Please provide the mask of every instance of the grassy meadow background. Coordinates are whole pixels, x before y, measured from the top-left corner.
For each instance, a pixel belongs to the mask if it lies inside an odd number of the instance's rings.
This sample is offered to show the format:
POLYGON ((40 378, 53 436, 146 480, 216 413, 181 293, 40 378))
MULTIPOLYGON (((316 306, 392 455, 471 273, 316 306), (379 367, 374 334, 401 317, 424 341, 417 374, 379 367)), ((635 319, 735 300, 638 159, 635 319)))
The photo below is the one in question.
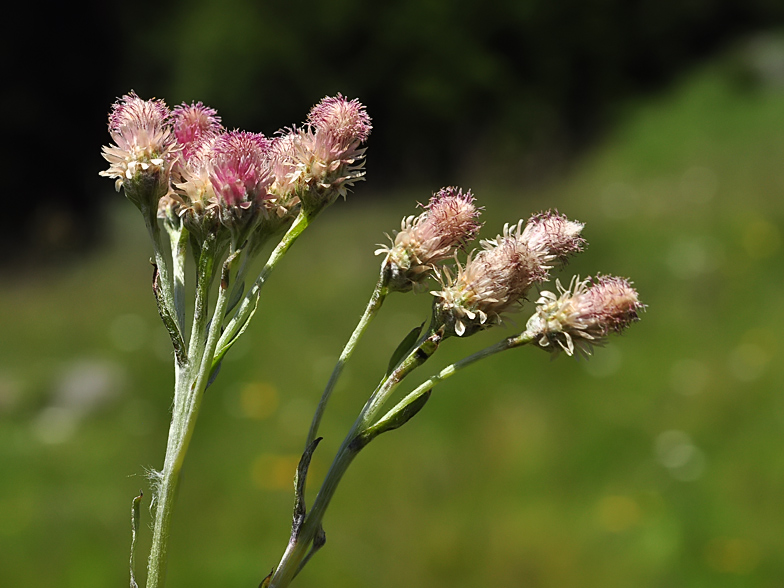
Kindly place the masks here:
MULTIPOLYGON (((782 327, 784 323, 784 85, 745 83, 728 57, 689 70, 667 90, 630 103, 613 129, 561 175, 536 185, 498 180, 492 173, 458 179, 485 206, 483 237, 492 237, 507 223, 551 206, 585 223, 589 248, 558 275, 608 273, 632 278, 648 308, 641 321, 586 362, 523 348, 490 358, 438 387, 423 412, 403 428, 380 437, 352 464, 325 519, 328 543, 294 583, 301 587, 417 587, 668 588, 778 587, 784 582, 784 419, 782 327)), ((131 498, 143 487, 149 505, 145 468, 162 465, 172 382, 170 354, 150 290, 149 249, 141 220, 107 180, 111 239, 77 263, 3 277, 0 297, 0 586, 80 588, 127 585, 131 498)), ((218 379, 208 391, 184 470, 172 531, 168 578, 169 587, 256 586, 280 558, 289 534, 293 471, 317 397, 375 282, 378 262, 372 251, 437 185, 421 185, 387 194, 373 179, 373 137, 368 150, 368 181, 324 214, 293 248, 264 291, 253 325, 228 358, 218 379)), ((430 295, 392 295, 348 367, 323 424, 324 441, 316 453, 309 497, 399 339, 428 315, 430 295)), ((514 323, 464 340, 451 340, 409 381, 410 386, 446 364, 521 328, 532 310, 528 304, 514 323)), ((139 568, 143 568, 150 535, 145 525, 140 537, 139 568)))

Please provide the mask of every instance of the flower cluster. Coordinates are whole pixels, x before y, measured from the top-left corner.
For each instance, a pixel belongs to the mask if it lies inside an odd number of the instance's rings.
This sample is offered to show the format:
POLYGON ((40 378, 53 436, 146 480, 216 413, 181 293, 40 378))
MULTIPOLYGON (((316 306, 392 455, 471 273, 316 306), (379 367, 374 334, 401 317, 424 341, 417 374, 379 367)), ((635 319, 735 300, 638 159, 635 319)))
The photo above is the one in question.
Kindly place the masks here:
POLYGON ((266 236, 280 229, 303 208, 312 216, 341 196, 363 175, 364 150, 361 146, 369 136, 372 125, 363 105, 340 95, 326 98, 313 108, 304 127, 291 129, 272 139, 258 133, 224 130, 216 111, 200 103, 184 104, 170 110, 162 100, 143 100, 131 92, 115 104, 109 119, 109 128, 114 144, 102 150, 111 167, 100 174, 115 179, 117 189, 124 188, 126 195, 140 207, 158 211, 159 216, 172 222, 181 221, 198 241, 215 232, 228 235, 238 244, 258 233, 266 236))
POLYGON ((387 254, 386 263, 390 272, 390 282, 389 286, 391 290, 404 292, 421 285, 435 267, 436 263, 453 256, 457 249, 474 238, 481 225, 475 221, 480 212, 474 203, 474 198, 469 189, 465 194, 458 187, 445 187, 433 195, 422 214, 404 218, 401 223, 401 230, 395 234, 391 247, 383 246, 375 254, 387 254))
POLYGON ((443 325, 447 335, 467 336, 500 322, 503 314, 522 300, 532 284, 547 281, 550 271, 556 264, 561 263, 571 254, 581 251, 586 241, 579 235, 584 226, 552 211, 531 216, 523 229, 523 221, 504 227, 503 233, 494 239, 481 241, 482 249, 475 255, 470 255, 464 265, 457 264, 456 275, 445 267, 441 276, 442 290, 431 292, 436 298, 434 314, 443 325))
POLYGON ((527 332, 534 337, 533 343, 539 347, 557 354, 562 350, 570 356, 577 351, 583 355, 590 355, 593 346, 603 346, 608 334, 614 332, 619 333, 639 318, 638 313, 644 306, 638 301, 638 294, 629 281, 622 278, 610 276, 599 276, 581 281, 575 276, 567 290, 557 281, 558 294, 544 290, 537 302, 537 311, 528 321, 527 332))

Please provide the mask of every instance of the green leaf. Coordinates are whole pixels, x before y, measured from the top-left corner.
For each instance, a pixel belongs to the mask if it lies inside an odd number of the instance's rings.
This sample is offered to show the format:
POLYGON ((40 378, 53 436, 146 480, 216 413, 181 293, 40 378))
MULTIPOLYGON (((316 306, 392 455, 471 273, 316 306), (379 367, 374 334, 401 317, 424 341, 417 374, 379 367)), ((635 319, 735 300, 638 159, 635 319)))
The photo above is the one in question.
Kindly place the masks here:
POLYGON ((129 564, 130 570, 130 588, 139 588, 135 578, 134 570, 135 566, 135 549, 140 520, 140 507, 143 496, 143 492, 141 490, 139 495, 133 499, 131 512, 132 518, 132 539, 130 553, 130 560, 129 564))
POLYGON ((401 342, 391 356, 389 364, 386 373, 387 377, 391 373, 404 358, 410 354, 418 340, 425 323, 424 321, 423 323, 411 330, 401 342))
POLYGON ((255 296, 254 305, 248 316, 242 326, 233 338, 221 348, 217 351, 213 361, 212 369, 215 369, 217 365, 221 362, 226 353, 236 342, 245 331, 250 323, 257 310, 259 301, 260 293, 257 292, 255 296))
POLYGON ((222 361, 218 361, 217 363, 213 363, 209 377, 207 382, 205 386, 205 391, 210 387, 217 377, 220 371, 222 365, 222 361))
POLYGON ((259 585, 259 588, 268 588, 274 573, 274 568, 262 581, 259 585))
POLYGON ((322 439, 322 436, 314 440, 305 450, 299 462, 295 475, 295 501, 292 528, 292 538, 296 538, 306 515, 305 488, 307 474, 314 451, 322 439))
POLYGON ((170 336, 171 340, 179 366, 184 366, 187 360, 187 355, 184 342, 178 325, 173 316, 172 316, 161 291, 161 287, 159 282, 160 274, 158 266, 153 262, 153 268, 152 287, 160 317, 170 336))
POLYGON ((432 390, 427 391, 407 404, 400 408, 400 410, 383 421, 373 426, 367 431, 371 439, 385 432, 396 429, 402 426, 417 414, 425 405, 431 396, 432 390))
POLYGON ((242 298, 245 290, 245 280, 238 285, 235 285, 234 289, 233 289, 231 298, 229 299, 225 313, 226 316, 233 310, 242 298))

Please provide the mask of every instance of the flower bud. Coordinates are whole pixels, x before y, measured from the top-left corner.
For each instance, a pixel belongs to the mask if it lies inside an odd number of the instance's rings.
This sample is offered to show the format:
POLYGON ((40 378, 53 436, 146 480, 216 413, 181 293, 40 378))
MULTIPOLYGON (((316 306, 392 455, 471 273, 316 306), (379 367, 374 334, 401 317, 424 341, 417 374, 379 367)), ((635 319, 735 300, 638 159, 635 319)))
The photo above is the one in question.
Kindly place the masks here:
POLYGON ((638 294, 629 281, 622 278, 610 276, 598 276, 581 281, 577 277, 573 278, 569 288, 565 290, 558 281, 557 286, 560 295, 544 290, 538 300, 536 313, 528 320, 527 333, 535 337, 533 343, 541 348, 557 354, 562 350, 571 357, 576 350, 585 356, 590 355, 593 346, 602 346, 611 332, 620 333, 633 322, 639 320, 638 311, 645 307, 638 301, 638 294))
POLYGON ((132 91, 113 105, 109 118, 109 131, 115 145, 103 146, 103 155, 110 165, 109 169, 99 173, 103 176, 116 179, 115 186, 118 191, 122 186, 128 198, 140 209, 157 210, 158 202, 168 191, 169 172, 175 151, 174 139, 169 124, 169 109, 162 100, 142 100, 132 91))
POLYGON ((404 218, 401 224, 401 230, 396 233, 392 246, 379 248, 375 254, 387 254, 387 261, 391 274, 389 286, 391 290, 404 292, 422 284, 434 268, 434 264, 451 256, 468 241, 473 239, 481 225, 475 221, 480 212, 474 203, 474 198, 469 190, 465 194, 457 187, 446 187, 434 194, 421 215, 404 218))

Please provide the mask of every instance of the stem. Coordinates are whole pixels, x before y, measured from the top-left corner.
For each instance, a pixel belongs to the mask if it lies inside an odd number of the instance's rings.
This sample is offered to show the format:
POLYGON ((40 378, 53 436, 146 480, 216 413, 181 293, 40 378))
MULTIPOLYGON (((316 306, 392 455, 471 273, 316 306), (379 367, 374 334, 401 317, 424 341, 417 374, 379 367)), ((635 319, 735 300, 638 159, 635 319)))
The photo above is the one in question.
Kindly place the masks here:
POLYGON ((317 435, 319 426, 328 402, 345 365, 351 356, 358 342, 381 307, 389 291, 388 287, 389 279, 388 265, 385 259, 382 265, 378 282, 365 310, 356 327, 340 355, 322 395, 314 415, 305 446, 309 447, 317 435))
POLYGON ((176 315, 172 281, 169 273, 169 269, 163 254, 163 249, 160 232, 160 228, 157 221, 157 212, 151 212, 149 208, 145 206, 141 211, 144 218, 147 229, 153 244, 155 261, 158 270, 161 287, 161 295, 165 311, 172 317, 178 316, 176 315))
MULTIPOLYGON (((182 461, 184 454, 182 446, 182 432, 184 427, 182 406, 178 406, 176 401, 171 421, 163 470, 157 479, 153 478, 155 507, 154 512, 152 544, 148 561, 147 579, 146 588, 159 588, 164 585, 167 557, 168 539, 173 507, 182 461)), ((176 369, 175 398, 182 395, 189 379, 186 372, 176 369)))
MULTIPOLYGON (((206 313, 203 309, 206 304, 206 293, 209 289, 209 276, 212 272, 212 262, 207 260, 200 264, 200 280, 196 314, 194 318, 194 336, 191 341, 187 367, 181 370, 175 367, 175 400, 163 470, 158 481, 157 505, 154 513, 152 545, 148 562, 147 588, 162 588, 164 584, 169 531, 179 474, 193 433, 203 395, 210 373, 221 328, 222 319, 228 300, 229 279, 232 264, 241 252, 233 250, 224 263, 216 303, 203 351, 201 344, 193 345, 199 324, 203 324, 206 313)), ((212 256, 206 246, 201 257, 212 256)))
POLYGON ((176 311, 176 317, 178 326, 181 332, 184 330, 185 318, 185 265, 189 235, 188 230, 180 224, 180 227, 167 227, 169 233, 173 267, 173 300, 176 311))
POLYGON ((270 581, 269 588, 287 588, 301 567, 303 561, 307 557, 317 533, 321 527, 323 517, 339 483, 352 461, 369 440, 366 434, 369 424, 391 394, 404 378, 412 371, 427 360, 434 353, 442 339, 441 332, 429 332, 409 355, 385 378, 365 405, 342 444, 324 480, 311 509, 297 534, 292 536, 281 560, 270 581))
POLYGON ((444 368, 435 375, 426 380, 391 409, 373 425, 372 429, 383 429, 384 425, 391 420, 407 406, 429 391, 439 383, 453 375, 460 370, 478 361, 496 353, 524 345, 533 340, 534 336, 525 332, 518 335, 505 339, 498 343, 487 347, 444 368))
POLYGON ((217 348, 220 356, 227 346, 230 345, 252 315, 255 308, 255 303, 263 286, 274 268, 291 246, 314 218, 301 211, 271 254, 256 280, 243 299, 233 317, 227 324, 223 333, 219 338, 217 348))

